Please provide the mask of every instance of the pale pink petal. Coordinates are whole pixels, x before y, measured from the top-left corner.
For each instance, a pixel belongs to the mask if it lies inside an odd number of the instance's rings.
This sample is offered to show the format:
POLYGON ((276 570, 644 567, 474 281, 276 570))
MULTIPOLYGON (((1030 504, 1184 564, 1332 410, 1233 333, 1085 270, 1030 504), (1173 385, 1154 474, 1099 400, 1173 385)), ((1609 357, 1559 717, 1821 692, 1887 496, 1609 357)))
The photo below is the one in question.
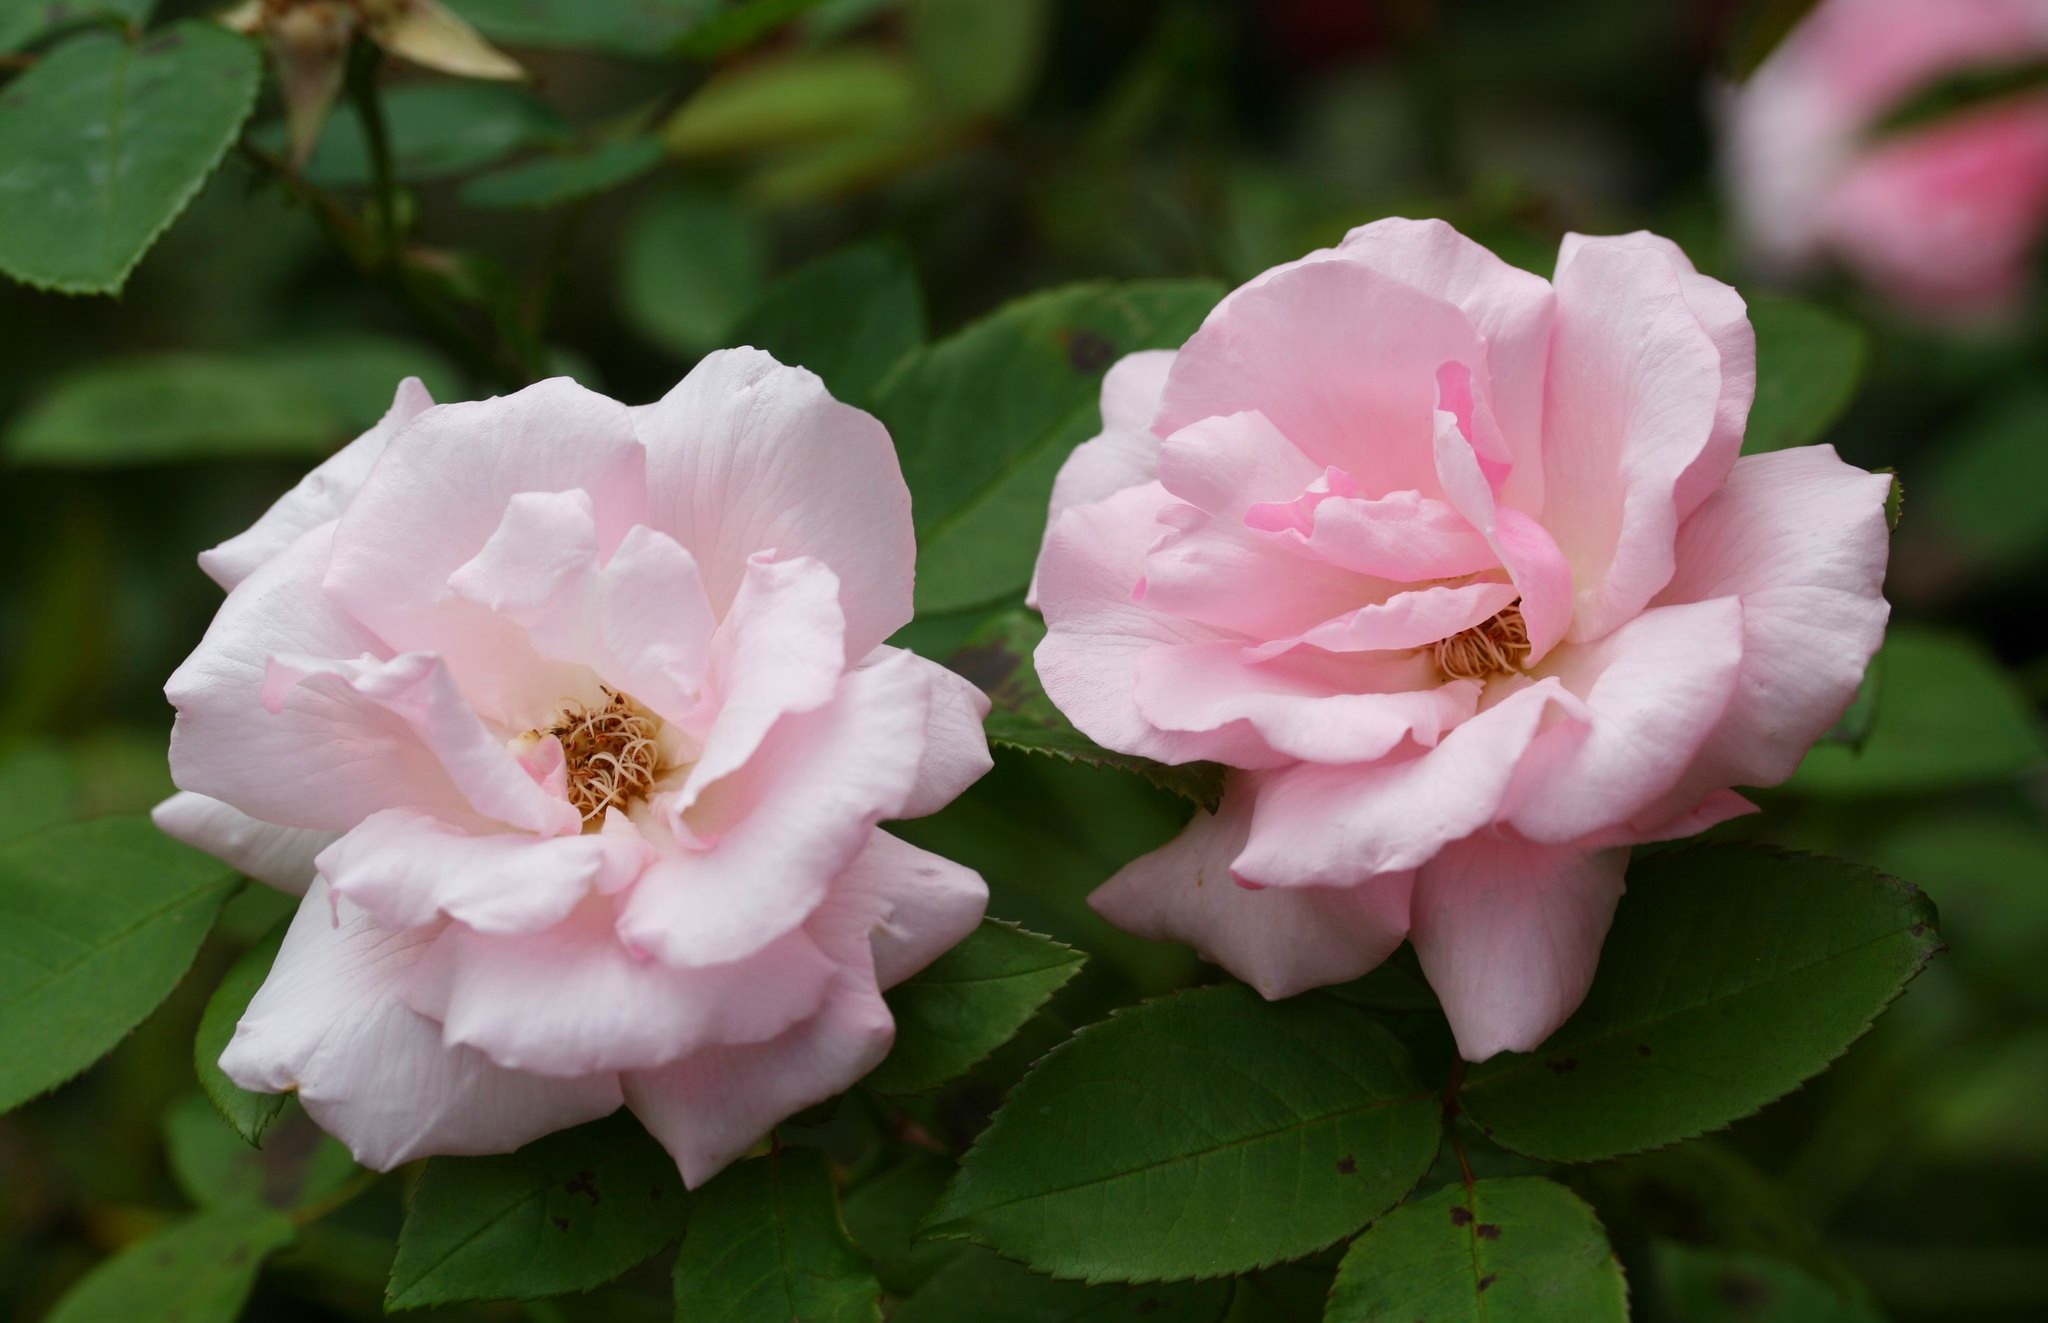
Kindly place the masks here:
POLYGON ((631 830, 548 837, 493 830, 486 824, 471 832, 407 810, 389 810, 372 815, 321 853, 316 865, 332 892, 364 908, 380 926, 397 929, 425 926, 446 916, 486 934, 535 933, 550 927, 568 915, 593 888, 614 892, 629 884, 652 858, 653 851, 631 830))
POLYGON ((1446 847, 1420 870, 1415 886, 1410 936, 1426 975, 1442 1003, 1463 1058, 1478 1063, 1502 1051, 1533 1051, 1579 1006, 1592 979, 1602 943, 1623 890, 1628 851, 1536 846, 1490 831, 1446 847))
POLYGON ((215 855, 249 877, 292 895, 303 895, 315 876, 314 857, 337 838, 331 832, 279 826, 247 816, 223 802, 188 792, 178 792, 156 805, 151 816, 158 828, 176 840, 215 855))
MULTIPOLYGON (((1054 481, 1047 518, 1047 530, 1068 508, 1104 499, 1128 487, 1150 483, 1158 477, 1160 440, 1150 429, 1175 351, 1147 350, 1126 355, 1113 364, 1104 377, 1101 393, 1102 432, 1080 445, 1065 459, 1054 481)), ((1036 607, 1036 576, 1027 597, 1027 605, 1036 607)))
POLYGON ((1554 678, 1521 688, 1448 733, 1434 748, 1357 766, 1301 764, 1262 776, 1247 846, 1234 863, 1235 874, 1245 881, 1268 886, 1349 886, 1375 875, 1404 872, 1425 864, 1443 847, 1492 823, 1500 810, 1517 763, 1554 708, 1562 720, 1584 720, 1583 706, 1554 678))
POLYGON ((1335 652, 1395 651, 1425 647, 1485 622, 1519 598, 1521 592, 1513 583, 1477 582, 1452 587, 1438 586, 1397 593, 1385 600, 1336 616, 1294 636, 1278 638, 1247 650, 1247 660, 1263 661, 1304 645, 1335 652))
MULTIPOLYGON (((869 842, 845 880, 806 922, 805 930, 839 966, 818 1014, 766 1043, 710 1048, 657 1070, 626 1073, 622 1078, 628 1105, 676 1160, 688 1187, 696 1188, 750 1148, 786 1117, 842 1092, 882 1062, 894 1040, 894 1021, 877 988, 873 937, 878 922, 902 905, 916 905, 893 876, 898 861, 911 862, 884 839, 869 842)), ((943 923, 964 924, 966 910, 955 903, 938 907, 943 923)), ((921 951, 897 952, 902 964, 921 956, 921 951)))
POLYGON ((1518 590, 1521 611, 1530 642, 1529 662, 1540 662, 1566 634, 1573 621, 1573 571, 1562 550, 1544 527, 1520 510, 1500 503, 1486 470, 1485 461, 1455 413, 1438 410, 1435 452, 1439 477, 1450 502, 1485 541, 1518 590))
POLYGON ((1685 300, 1720 353, 1721 388, 1712 439, 1676 485, 1674 496, 1681 518, 1691 513, 1723 481, 1739 453, 1755 391, 1756 376, 1755 332, 1748 318, 1746 303, 1734 288, 1699 272, 1675 242, 1645 231, 1595 238, 1568 232, 1561 243, 1558 266, 1562 270, 1589 242, 1661 253, 1677 275, 1685 300))
POLYGON ((587 666, 606 683, 673 721, 687 721, 695 709, 716 624, 692 555, 665 534, 642 525, 629 530, 607 561, 599 558, 597 525, 589 496, 581 492, 523 493, 512 498, 503 521, 477 556, 452 574, 448 583, 459 595, 523 625, 533 647, 545 658, 587 666))
POLYGON ((1808 446, 1741 458, 1726 485, 1684 524, 1678 542, 1678 571, 1657 601, 1662 606, 1739 595, 1743 630, 1741 672, 1725 715, 1701 748, 1674 793, 1674 812, 1727 785, 1771 786, 1789 777, 1812 744, 1835 723, 1851 702, 1882 639, 1889 608, 1881 594, 1890 541, 1884 510, 1892 479, 1848 466, 1827 446, 1808 446))
POLYGON ((627 1105, 677 1162, 687 1188, 697 1188, 761 1140, 780 1120, 843 1092, 882 1062, 894 1041, 894 1024, 887 1005, 875 989, 872 974, 842 971, 828 990, 822 1011, 767 1043, 711 1048, 656 1070, 628 1072, 622 1078, 627 1105))
POLYGON ((703 969, 678 970, 620 944, 612 901, 592 896, 560 924, 512 936, 491 936, 454 923, 441 931, 424 953, 406 994, 411 1008, 441 1023, 446 1043, 479 1049, 500 1066, 548 1076, 571 1077, 656 1068, 716 1046, 763 1043, 817 1012, 837 966, 801 928, 794 930, 744 960, 703 969))
POLYGON ((535 781, 504 741, 490 731, 470 707, 442 658, 413 652, 384 660, 368 655, 351 660, 281 653, 271 657, 260 699, 272 717, 285 713, 300 688, 312 689, 326 699, 357 706, 365 723, 381 712, 399 720, 432 755, 475 812, 505 824, 552 836, 577 833, 583 821, 574 806, 535 781))
POLYGON ((301 903, 270 974, 239 1022, 219 1064, 238 1085, 262 1092, 296 1091, 310 1117, 346 1144, 362 1165, 385 1171, 423 1155, 505 1153, 546 1134, 607 1115, 623 1101, 617 1075, 554 1079, 503 1069, 474 1049, 444 1046, 439 1026, 404 1005, 405 987, 433 932, 395 933, 380 929, 351 904, 331 903, 324 884, 316 880, 301 903))
POLYGON ((1364 763, 1383 757, 1409 739, 1427 747, 1476 711, 1481 686, 1466 680, 1445 682, 1427 656, 1414 653, 1339 655, 1301 648, 1267 661, 1255 661, 1235 642, 1157 646, 1138 659, 1135 699, 1143 718, 1162 731, 1186 736, 1190 750, 1213 746, 1221 754, 1247 742, 1247 729, 1266 747, 1293 759, 1332 764, 1364 763))
POLYGON ((1309 492, 1291 502, 1253 506, 1246 516, 1248 526, 1277 534, 1326 563, 1364 575, 1402 583, 1462 576, 1499 568, 1500 560, 1483 535, 1450 504, 1404 491, 1375 500, 1337 495, 1326 490, 1309 492))
POLYGON ((744 579, 711 643, 704 710, 712 714, 707 727, 699 714, 689 725, 703 746, 680 792, 673 798, 672 813, 678 816, 689 809, 709 786, 747 764, 777 721, 787 714, 817 710, 831 700, 841 680, 845 621, 841 608, 840 581, 830 567, 809 558, 775 561, 763 553, 749 562, 744 579))
POLYGON ((389 409, 377 424, 314 468, 245 531, 200 554, 199 567, 224 589, 231 589, 311 529, 337 519, 361 487, 393 434, 434 403, 418 377, 407 377, 399 384, 389 409))
POLYGON ((1461 308, 1485 342, 1485 366, 1493 414, 1498 421, 1511 465, 1501 498, 1520 509, 1537 510, 1542 504, 1541 423, 1554 300, 1549 281, 1513 267, 1442 220, 1387 218, 1352 230, 1336 250, 1339 255, 1362 263, 1461 308))
POLYGON ((334 600, 398 650, 433 652, 443 657, 477 711, 514 729, 546 721, 572 686, 574 669, 543 664, 518 625, 455 593, 448 578, 484 549, 517 494, 584 491, 591 502, 601 554, 609 555, 633 526, 645 523, 644 455, 625 407, 563 378, 545 381, 503 398, 431 408, 414 419, 386 452, 342 517, 325 586, 334 600))
POLYGON ((1557 274, 1557 313, 1545 423, 1546 496, 1541 521, 1572 567, 1575 597, 1570 638, 1597 639, 1637 613, 1670 580, 1680 509, 1678 488, 1690 469, 1713 449, 1723 393, 1722 353, 1688 300, 1686 281, 1663 252, 1623 242, 1585 239, 1557 274))
POLYGON ((899 816, 911 802, 923 758, 933 687, 930 675, 906 654, 846 674, 832 701, 816 710, 782 716, 743 767, 707 788, 684 818, 690 844, 664 855, 637 882, 620 918, 619 932, 629 943, 681 968, 694 968, 742 959, 799 925, 822 903, 832 882, 857 856, 879 821, 899 816))
POLYGON ((1298 500, 1302 493, 1321 487, 1327 492, 1330 475, 1336 473, 1349 495, 1357 484, 1341 469, 1331 470, 1309 458, 1261 413, 1245 412, 1194 420, 1171 435, 1161 444, 1158 463, 1160 484, 1177 497, 1201 510, 1231 521, 1246 522, 1254 507, 1298 500))
POLYGON ((1238 766, 1272 766, 1287 761, 1247 733, 1226 750, 1209 740, 1156 730, 1141 714, 1134 698, 1139 657, 1160 645, 1244 641, 1229 634, 1160 612, 1132 599, 1143 574, 1145 553, 1153 540, 1158 510, 1176 502, 1160 486, 1152 483, 1067 512, 1051 531, 1040 567, 1040 602, 1050 631, 1035 652, 1036 669, 1049 697, 1078 728, 1104 747, 1178 764, 1211 756, 1238 766))
POLYGON ((1320 469, 1335 465, 1352 475, 1368 498, 1408 490, 1437 495, 1432 449, 1437 371, 1447 361, 1482 368, 1485 346, 1465 313, 1454 304, 1355 262, 1330 260, 1297 264, 1232 294, 1184 346, 1171 369, 1156 430, 1166 437, 1204 418, 1257 410, 1320 469))
POLYGON ((1246 844, 1255 779, 1242 777, 1233 782, 1215 816, 1201 810, 1172 842, 1127 864, 1089 897, 1089 904, 1113 924, 1138 936, 1186 943, 1272 1000, 1312 988, 1347 981, 1369 971, 1401 944, 1407 930, 1411 873, 1374 877, 1355 886, 1246 888, 1232 878, 1230 865, 1246 844))
POLYGON ((898 816, 912 819, 940 811, 994 766, 982 724, 990 709, 990 699, 977 686, 942 666, 896 648, 881 647, 862 661, 863 668, 896 656, 906 656, 929 677, 932 688, 932 704, 926 732, 925 749, 913 793, 898 816))
POLYGON ((1561 647, 1537 673, 1556 676, 1585 703, 1586 722, 1543 732, 1522 758, 1503 819, 1529 841, 1561 845, 1613 829, 1638 817, 1672 789, 1700 748, 1729 710, 1742 664, 1743 610, 1738 598, 1723 597, 1692 604, 1651 609, 1596 642, 1561 647))
POLYGON ((1274 536, 1247 527, 1236 517, 1211 515, 1191 505, 1172 504, 1158 511, 1161 529, 1145 555, 1139 597, 1148 607, 1198 624, 1254 639, 1299 633, 1395 590, 1395 585, 1381 583, 1319 561, 1274 536))
POLYGON ((266 711, 263 695, 271 657, 282 653, 337 657, 382 655, 383 642, 336 609, 320 592, 333 525, 314 530, 261 566, 229 594, 198 647, 171 677, 164 692, 178 712, 170 753, 172 775, 179 787, 226 802, 246 814, 280 825, 339 833, 380 809, 406 807, 458 817, 472 808, 439 760, 398 715, 335 682, 298 686, 276 711, 266 711))
POLYGON ((732 349, 709 354, 657 404, 638 413, 634 421, 648 449, 647 482, 654 523, 695 555, 715 612, 723 616, 741 590, 751 558, 766 551, 783 560, 811 556, 840 576, 840 603, 846 618, 845 661, 854 663, 910 620, 915 547, 908 492, 887 432, 872 416, 833 399, 817 376, 801 368, 785 367, 758 349, 732 349))
POLYGON ((971 933, 982 920, 988 897, 987 886, 976 872, 909 844, 878 828, 833 885, 832 911, 855 915, 868 938, 875 978, 881 987, 889 988, 918 972, 971 933))

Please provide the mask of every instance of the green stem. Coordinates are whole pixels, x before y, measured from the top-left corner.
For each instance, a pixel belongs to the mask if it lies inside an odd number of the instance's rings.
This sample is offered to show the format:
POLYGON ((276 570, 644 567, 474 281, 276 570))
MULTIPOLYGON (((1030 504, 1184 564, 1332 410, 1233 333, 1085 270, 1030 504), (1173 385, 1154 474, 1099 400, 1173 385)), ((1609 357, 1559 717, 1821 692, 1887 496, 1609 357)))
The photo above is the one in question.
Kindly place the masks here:
POLYGON ((378 46, 360 38, 352 50, 347 77, 348 93, 360 119, 370 158, 378 244, 378 264, 388 269, 396 267, 403 242, 399 230, 397 188, 389 131, 376 81, 381 57, 378 46))

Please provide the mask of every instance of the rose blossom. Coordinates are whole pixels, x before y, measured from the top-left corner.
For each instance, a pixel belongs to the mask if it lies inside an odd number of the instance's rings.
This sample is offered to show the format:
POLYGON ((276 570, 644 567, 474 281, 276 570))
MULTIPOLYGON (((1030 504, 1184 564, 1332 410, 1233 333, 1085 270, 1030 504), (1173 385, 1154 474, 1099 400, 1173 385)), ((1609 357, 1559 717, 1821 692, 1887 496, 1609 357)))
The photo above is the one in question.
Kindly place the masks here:
POLYGON ((873 417, 830 398, 817 377, 750 349, 711 354, 658 404, 633 410, 561 378, 483 402, 437 406, 409 379, 382 423, 312 472, 253 526, 200 559, 229 593, 204 640, 166 686, 178 714, 170 755, 179 793, 156 811, 164 829, 304 898, 273 967, 220 1061, 231 1079, 256 1091, 296 1090, 309 1113, 376 1169, 428 1153, 495 1153, 628 1105, 699 1185, 791 1113, 845 1089, 887 1054, 894 1026, 878 991, 918 970, 977 924, 987 895, 978 875, 883 833, 878 821, 933 813, 988 769, 980 693, 938 666, 882 642, 911 617, 913 542, 909 499, 887 433, 873 417))
POLYGON ((1108 747, 1173 763, 1210 758, 1233 767, 1219 812, 1198 814, 1177 840, 1127 866, 1091 897, 1106 918, 1140 935, 1186 941, 1272 998, 1359 976, 1409 939, 1469 1060, 1538 1045, 1582 1000, 1617 901, 1630 845, 1687 835, 1750 808, 1730 787, 1780 782, 1849 703, 1883 632, 1887 478, 1855 470, 1823 446, 1736 459, 1754 384, 1754 341, 1741 299, 1654 235, 1565 239, 1554 283, 1510 267, 1442 223, 1387 220, 1357 229, 1338 247, 1270 271, 1227 297, 1181 350, 1125 357, 1104 380, 1102 434, 1077 449, 1059 475, 1035 590, 1049 630, 1035 657, 1047 692, 1081 730, 1108 747))
POLYGON ((1878 138, 1872 127, 1916 92, 1960 72, 2011 66, 2048 55, 2048 0, 1825 0, 1743 85, 1724 97, 1726 165, 1733 196, 1748 245, 1773 265, 1797 271, 1827 251, 1899 302, 1930 313, 1966 317, 2006 311, 2025 291, 2031 258, 2048 224, 2048 92, 2005 97, 1878 138))

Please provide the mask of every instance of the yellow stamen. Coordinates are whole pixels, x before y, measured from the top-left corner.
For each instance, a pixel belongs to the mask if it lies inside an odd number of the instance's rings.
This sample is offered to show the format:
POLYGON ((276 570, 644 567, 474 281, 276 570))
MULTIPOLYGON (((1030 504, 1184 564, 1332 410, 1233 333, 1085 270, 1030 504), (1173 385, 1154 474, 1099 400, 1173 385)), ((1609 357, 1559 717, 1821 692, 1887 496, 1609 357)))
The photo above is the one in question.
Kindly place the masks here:
POLYGON ((607 808, 624 806, 650 792, 663 764, 657 737, 660 721, 624 694, 605 688, 606 704, 596 709, 578 706, 568 711, 546 732, 560 739, 566 759, 568 797, 587 823, 602 816, 607 808))
POLYGON ((1482 623, 1433 644, 1434 661, 1439 671, 1448 679, 1469 679, 1483 682, 1491 677, 1519 672, 1526 664, 1531 650, 1527 628, 1517 601, 1482 623))

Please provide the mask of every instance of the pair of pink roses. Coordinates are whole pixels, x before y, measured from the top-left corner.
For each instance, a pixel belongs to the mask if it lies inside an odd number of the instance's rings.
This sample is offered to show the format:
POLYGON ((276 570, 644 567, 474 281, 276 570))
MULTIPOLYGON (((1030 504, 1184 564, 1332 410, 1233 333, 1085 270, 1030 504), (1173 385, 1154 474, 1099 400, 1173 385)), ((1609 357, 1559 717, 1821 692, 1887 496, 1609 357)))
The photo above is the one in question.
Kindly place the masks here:
MULTIPOLYGON (((430 1153, 493 1152, 629 1105, 699 1184, 791 1113, 852 1085, 887 1053, 893 1026, 879 991, 921 968, 980 920, 982 880, 879 829, 878 822, 937 811, 989 767, 977 690, 884 640, 911 617, 910 499, 883 428, 802 371, 739 349, 710 356, 658 405, 633 410, 559 380, 502 399, 435 407, 409 382, 383 423, 313 472, 252 528, 201 559, 230 593, 207 637, 167 687, 179 713, 163 827, 306 899, 221 1063, 246 1088, 297 1091, 310 1113, 375 1167, 430 1153)), ((1815 448, 1737 461, 1755 361, 1741 299, 1654 237, 1566 240, 1555 284, 1510 268, 1442 224, 1384 221, 1232 293, 1182 351, 1127 357, 1104 381, 1104 430, 1060 474, 1035 591, 1050 629, 1037 661, 1049 695, 1102 745, 1172 762, 1211 758, 1234 767, 1222 808, 1108 882, 1094 903, 1133 932, 1188 941, 1272 997, 1355 977, 1412 940, 1468 1058, 1535 1046, 1584 995, 1633 844, 1691 833, 1747 807, 1728 787, 1779 781, 1847 704, 1882 633, 1886 482, 1815 448)))

